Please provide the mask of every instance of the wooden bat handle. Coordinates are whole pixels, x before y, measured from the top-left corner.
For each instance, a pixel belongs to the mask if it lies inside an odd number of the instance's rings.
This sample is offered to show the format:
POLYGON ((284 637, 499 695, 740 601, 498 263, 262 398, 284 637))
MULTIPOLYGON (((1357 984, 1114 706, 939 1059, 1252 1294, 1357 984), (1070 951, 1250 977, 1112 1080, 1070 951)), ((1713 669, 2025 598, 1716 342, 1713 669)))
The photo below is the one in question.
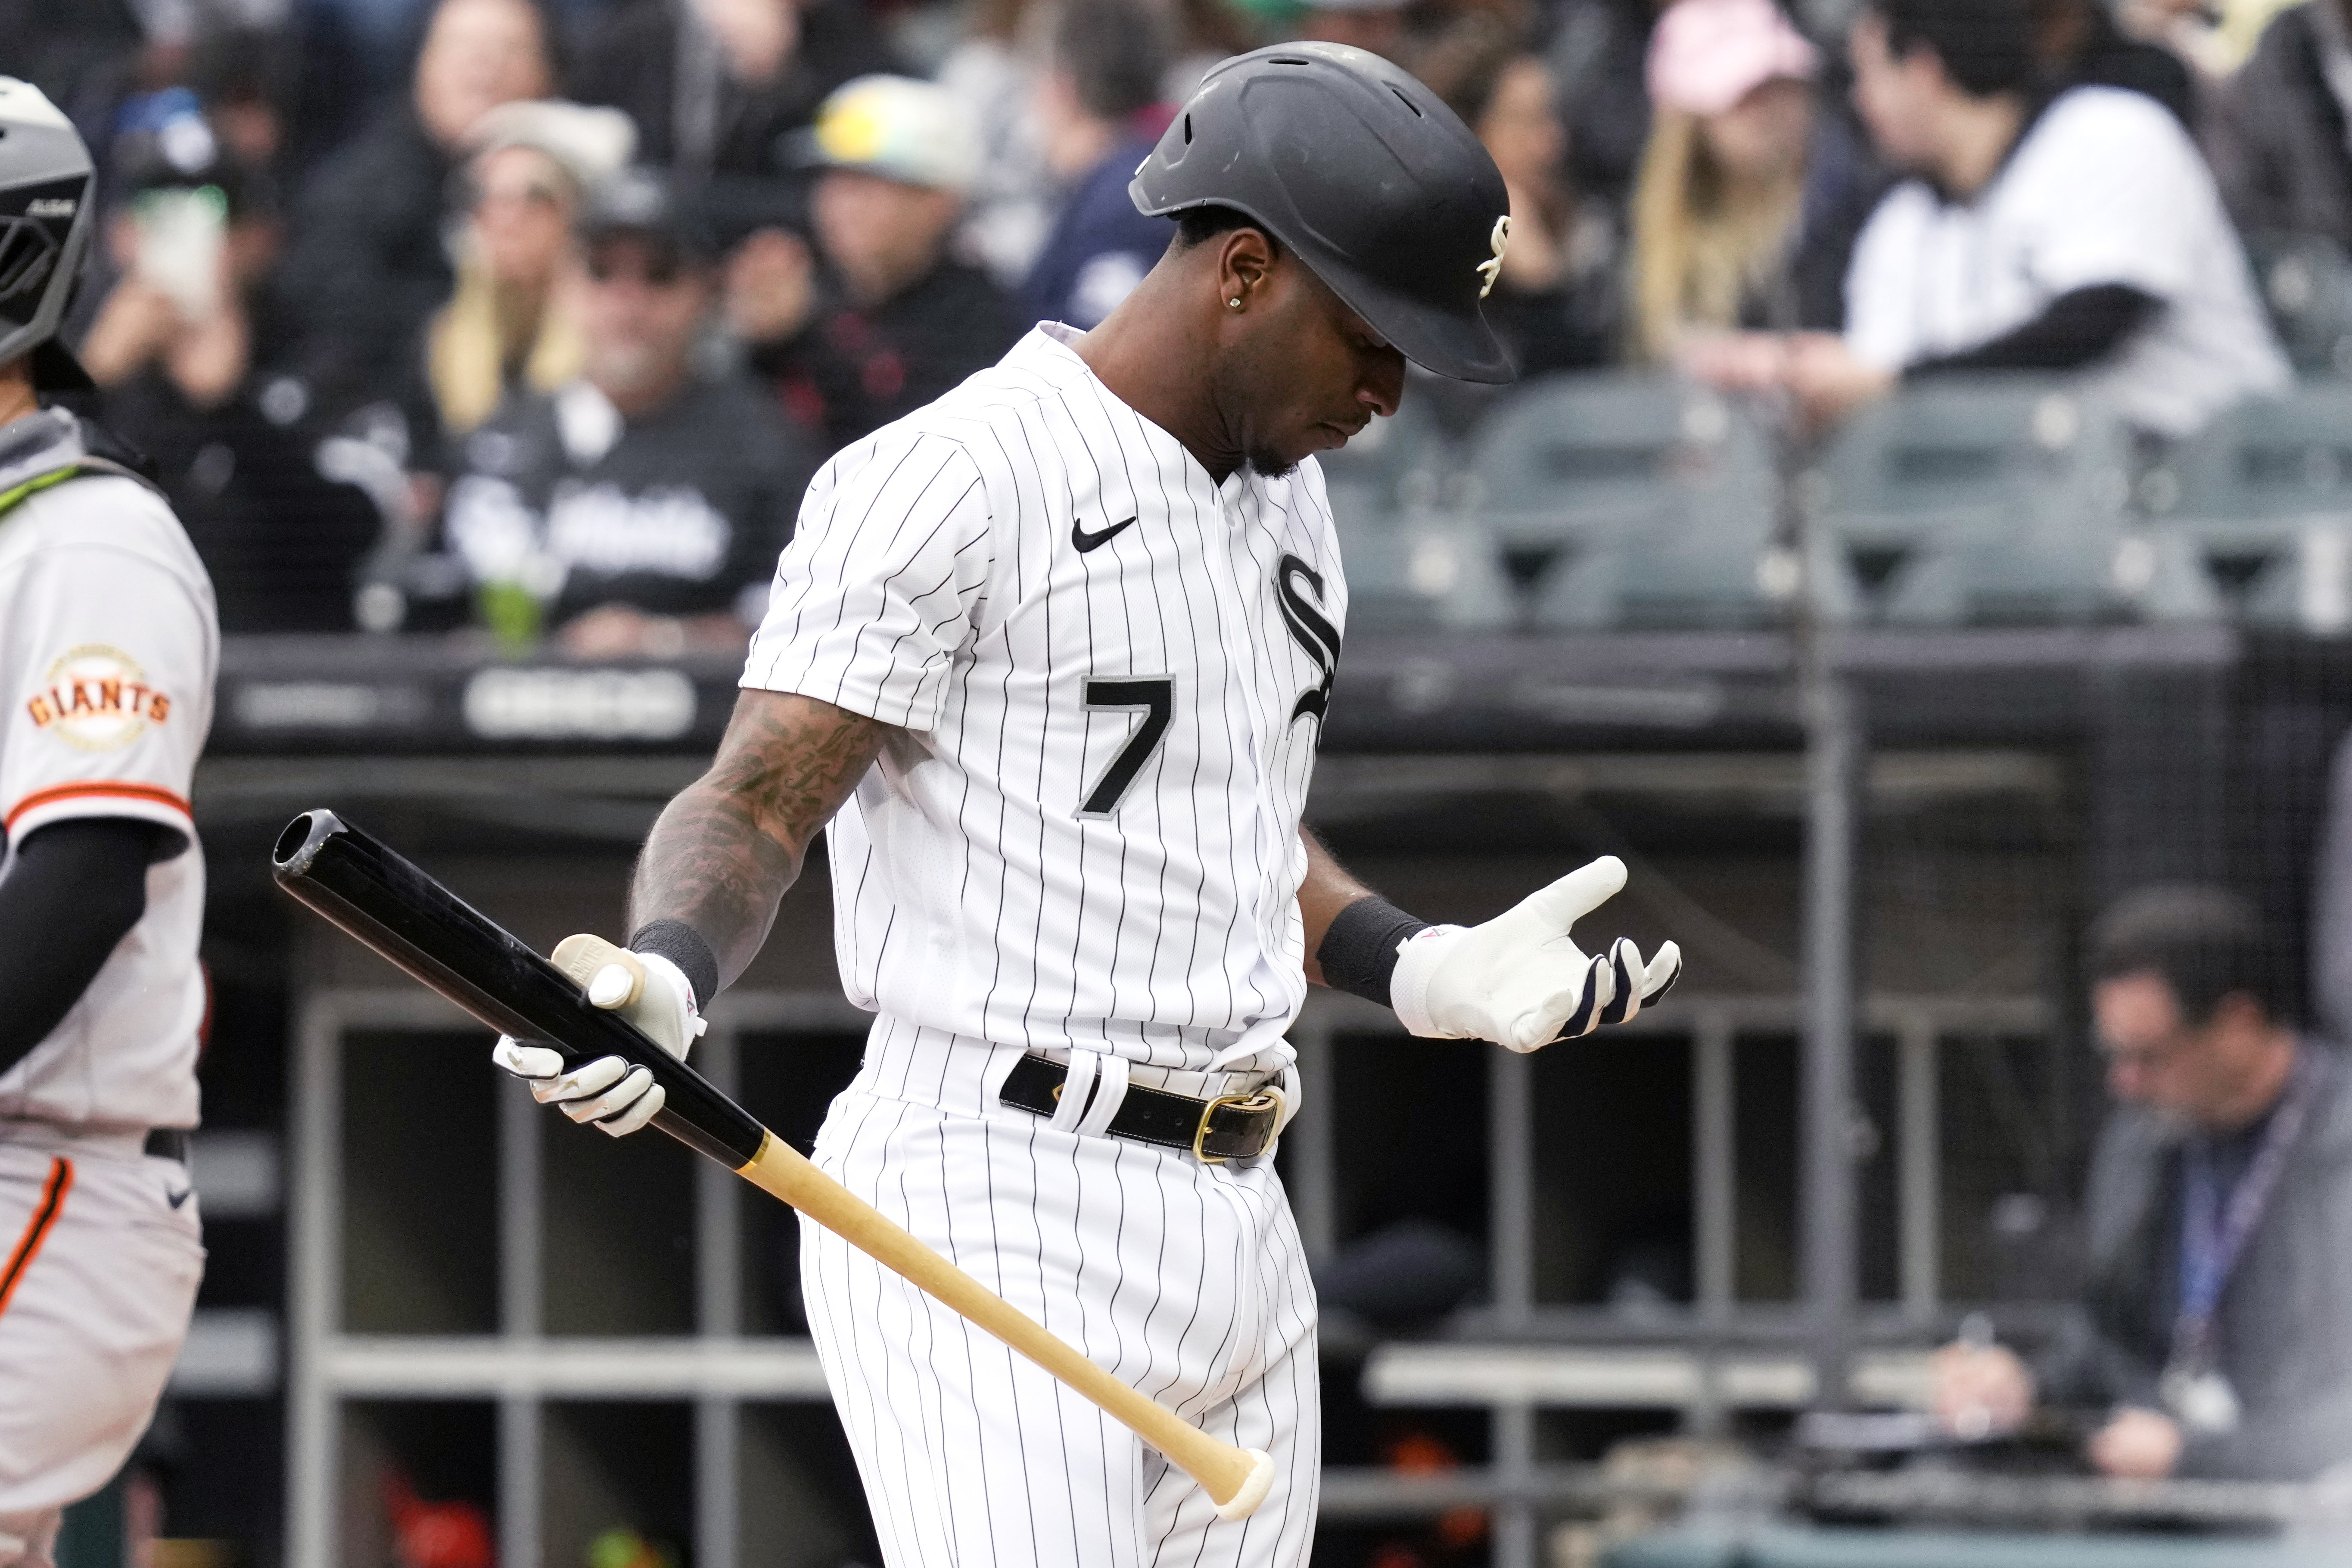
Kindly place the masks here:
MULTIPOLYGON (((1113 1376, 814 1165, 790 1145, 769 1132, 753 1158, 735 1173, 797 1210, 994 1336, 1105 1410, 1195 1479, 1208 1492, 1223 1520, 1248 1517, 1267 1497, 1275 1474, 1274 1461, 1264 1450, 1245 1450, 1213 1438, 1113 1376)), ((585 933, 566 938, 551 954, 552 962, 584 990, 603 970, 616 963, 629 972, 633 982, 616 1006, 636 1000, 646 973, 636 956, 600 937, 585 933)))
POLYGON ((756 1157, 736 1173, 793 1207, 982 1328, 1100 1407, 1195 1479, 1207 1490, 1221 1519, 1244 1519, 1265 1500, 1276 1474, 1273 1458, 1263 1450, 1239 1448, 1207 1435, 1116 1378, 833 1179, 771 1132, 756 1157))

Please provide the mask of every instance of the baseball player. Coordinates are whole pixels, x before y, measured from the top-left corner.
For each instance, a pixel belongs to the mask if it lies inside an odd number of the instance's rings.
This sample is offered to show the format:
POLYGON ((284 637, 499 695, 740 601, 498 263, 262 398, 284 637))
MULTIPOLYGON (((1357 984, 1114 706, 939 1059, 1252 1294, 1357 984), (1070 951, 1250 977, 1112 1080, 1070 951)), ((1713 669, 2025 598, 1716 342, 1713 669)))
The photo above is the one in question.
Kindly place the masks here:
MULTIPOLYGON (((1487 1038, 1521 1052, 1632 1016, 1680 973, 1673 943, 1645 963, 1629 941, 1588 955, 1570 927, 1622 885, 1618 861, 1588 865, 1480 927, 1427 927, 1352 880, 1300 825, 1347 617, 1340 553, 1315 458, 1397 407, 1408 359, 1443 375, 1497 383, 1510 373, 1479 309, 1508 237, 1505 186, 1474 135, 1419 81, 1366 52, 1297 43, 1232 58, 1210 73, 1132 181, 1138 207, 1178 220, 1170 248, 1129 300, 1089 334, 1044 323, 992 371, 839 454, 812 483, 714 768, 665 810, 635 875, 632 945, 656 979, 624 1005, 615 965, 588 987, 679 1054, 700 1030, 699 1008, 751 961, 819 827, 829 833, 839 963, 847 994, 877 1014, 860 1073, 833 1104, 814 1156, 821 1167, 1119 1377, 1220 1438, 1272 1453, 1281 1472, 1254 1517, 1222 1522, 1205 1493, 1099 1411, 825 1231, 803 1222, 803 1279, 810 1323, 892 1565, 1304 1563, 1318 1498, 1319 1437, 1313 1289, 1270 1150, 1300 1095, 1285 1032, 1318 981, 1389 1004, 1416 1036, 1487 1038)), ((565 1072, 552 1051, 502 1039, 496 1058, 573 1118, 625 1134, 660 1108, 649 1074, 610 1058, 565 1072)))
POLYGON ((208 729, 218 641, 213 589, 184 532, 160 494, 130 469, 91 449, 104 439, 37 395, 90 384, 55 336, 93 226, 91 161, 68 123, 34 87, 0 77, 0 1565, 47 1568, 63 1509, 108 1482, 147 1426, 188 1328, 205 1257, 184 1147, 199 1109, 194 1071, 206 994, 196 960, 205 882, 187 800, 193 767, 208 729))

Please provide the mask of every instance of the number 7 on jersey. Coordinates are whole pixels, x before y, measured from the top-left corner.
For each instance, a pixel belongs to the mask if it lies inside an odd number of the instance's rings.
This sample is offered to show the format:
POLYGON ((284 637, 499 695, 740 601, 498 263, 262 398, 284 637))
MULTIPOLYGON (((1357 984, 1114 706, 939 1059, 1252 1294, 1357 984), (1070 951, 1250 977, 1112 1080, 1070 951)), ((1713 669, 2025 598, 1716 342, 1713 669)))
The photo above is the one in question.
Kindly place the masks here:
POLYGON ((1085 705, 1088 710, 1116 709, 1139 712, 1142 718, 1125 745, 1108 765, 1081 805, 1080 816, 1107 816, 1114 814, 1133 783, 1161 743, 1172 716, 1172 679, 1087 679, 1085 687, 1085 705))

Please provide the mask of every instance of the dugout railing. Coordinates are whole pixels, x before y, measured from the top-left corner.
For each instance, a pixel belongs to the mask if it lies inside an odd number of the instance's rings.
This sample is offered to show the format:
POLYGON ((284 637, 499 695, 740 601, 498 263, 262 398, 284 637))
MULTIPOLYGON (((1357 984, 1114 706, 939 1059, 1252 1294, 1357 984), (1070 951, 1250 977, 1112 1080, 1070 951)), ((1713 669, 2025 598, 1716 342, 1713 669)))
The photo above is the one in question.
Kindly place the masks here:
MULTIPOLYGON (((1350 719, 1330 735, 1310 816, 1408 903, 1446 919, 1476 912, 1559 856, 1624 848, 1639 862, 1623 916, 1650 937, 1736 925, 1783 955, 1716 933, 1706 978, 1613 1046, 1521 1058, 1486 1051, 1450 1090, 1479 1101, 1484 1180, 1477 1230, 1511 1237, 1540 1206, 1544 1141, 1523 1131, 1561 1064, 1650 1054, 1687 1086, 1654 1120, 1685 1152, 1692 1304, 1633 1320, 1539 1282, 1544 1247, 1495 1246, 1489 1293, 1429 1335, 1335 1356, 1326 1376, 1386 1410, 1475 1415, 1485 1435, 1453 1474, 1412 1479, 1341 1455, 1330 1473, 1329 1531, 1483 1499, 1502 1564, 1538 1562, 1543 1521, 1606 1489, 1601 1472, 1560 1458, 1562 1422, 1607 1409, 1701 1433, 1804 1404, 1819 1358, 1795 1287, 1743 1288, 1739 1171, 1724 1160, 1748 1130, 1795 1125, 1794 1103, 1756 1101, 1740 1064, 1789 1048, 1801 1017, 1789 930, 1765 930, 1799 883, 1798 826, 1811 790, 1791 700, 1790 643, 1775 633, 1360 638, 1340 675, 1350 719), (1544 846, 1498 881, 1459 832, 1544 846), (1689 881, 1727 853, 1769 862, 1765 888, 1689 881), (1422 883, 1379 858, 1404 822, 1420 824, 1422 883), (1680 882, 1682 903, 1642 902, 1680 882)), ((1876 1217, 1862 1248, 1880 1263, 1851 1324, 1862 1397, 1900 1396, 1904 1362, 1952 1326, 1950 1260, 1994 1197, 2063 1198, 2096 1096, 2055 1094, 2034 1137, 2051 1145, 1955 1196, 1948 1177, 2002 1130, 1998 1095, 1946 1105, 1956 1070, 2032 1069, 2035 1094, 2081 1077, 2069 924, 2112 889, 2153 876, 2240 874, 2292 908, 2305 881, 2326 754, 2352 716, 2352 655, 2341 643, 2252 638, 2223 626, 1848 632, 1836 655, 1871 745, 1857 769, 1864 880, 1898 873, 1897 931, 1862 963, 1858 1064, 1872 1079, 1876 1217), (2001 823, 1994 869, 1971 882, 1917 815, 1940 802, 1970 823, 2001 823), (1968 944, 2011 928, 2039 968, 1968 944), (1966 950, 1959 965, 1919 965, 1921 931, 1966 950)), ((519 1331, 551 1293, 499 1239, 562 1218, 527 1143, 584 1153, 557 1184, 596 1182, 594 1161, 650 1159, 497 1101, 476 1035, 447 1036, 452 1016, 384 971, 356 971, 325 931, 301 933, 289 961, 299 1072, 289 1104, 288 1469, 290 1563, 331 1563, 368 1443, 396 1458, 407 1411, 457 1410, 456 1438, 478 1445, 511 1552, 582 1517, 580 1497, 653 1484, 702 1563, 774 1528, 779 1451, 814 1475, 799 1440, 830 1423, 804 1342, 754 1321, 729 1325, 720 1279, 760 1271, 717 1215, 751 1203, 719 1174, 670 1177, 688 1242, 664 1271, 704 1281, 656 1331, 519 1331), (358 1032, 444 1040, 447 1081, 479 1098, 483 1163, 467 1167, 434 1100, 383 1113, 444 1164, 415 1205, 463 1207, 467 1183, 501 1194, 477 1232, 473 1318, 427 1333, 353 1326, 335 1310, 351 1250, 337 1232, 349 1097, 329 1092, 358 1032), (614 1456, 634 1444, 677 1456, 663 1479, 635 1482, 614 1456)), ((334 803, 444 870, 448 858, 573 868, 598 893, 485 907, 544 913, 533 941, 614 921, 626 855, 662 800, 690 777, 730 691, 721 672, 688 670, 656 690, 639 676, 542 660, 492 667, 394 641, 231 647, 219 739, 196 795, 219 885, 262 881, 260 850, 294 809, 334 803)), ((1354 1237, 1339 1094, 1318 1093, 1284 1153, 1308 1244, 1321 1254, 1354 1237)), ((732 1007, 802 1008, 838 1053, 857 1024, 832 989, 819 889, 794 894, 817 929, 770 945, 799 954, 796 978, 758 980, 732 1007)), ((1344 1083, 1350 1050, 1395 1040, 1379 1010, 1320 997, 1298 1034, 1311 1077, 1344 1083)), ((1864 927, 1886 922, 1885 888, 1864 898, 1864 927)), ((398 1249, 370 1279, 397 1298, 398 1249)), ((767 1033, 737 1013, 733 1037, 767 1033)))
MULTIPOLYGON (((320 989, 299 1000, 296 1037, 288 1376, 289 1562, 325 1564, 352 1560, 346 1522, 363 1479, 347 1461, 370 1410, 402 1405, 467 1405, 494 1432, 496 1526, 503 1562, 567 1561, 595 1518, 581 1510, 581 1490, 612 1483, 616 1460, 550 1437, 574 1407, 638 1406, 666 1414, 643 1430, 688 1438, 685 1495, 628 1499, 640 1515, 685 1524, 698 1568, 796 1561, 792 1542, 761 1535, 761 1477, 745 1473, 745 1423, 768 1407, 793 1407, 818 1428, 832 1421, 814 1350, 803 1335, 745 1331, 745 1208, 767 1202, 707 1162, 691 1163, 691 1321, 666 1333, 549 1332, 549 1143, 593 1136, 553 1121, 518 1089, 476 1073, 436 1092, 490 1101, 494 1321, 471 1332, 353 1329, 346 1294, 354 1247, 401 1247, 353 1215, 383 1201, 364 1190, 385 1174, 365 1160, 415 1103, 378 1079, 374 1106, 353 1082, 393 1052, 430 1053, 427 1071, 479 1054, 478 1030, 421 990, 320 989)), ((1744 1035, 1785 1035, 1796 1022, 1791 1000, 1689 994, 1630 1030, 1646 1043, 1688 1053, 1696 1300, 1686 1310, 1629 1327, 1602 1310, 1548 1306, 1535 1300, 1533 1059, 1495 1051, 1488 1059, 1491 1300, 1456 1315, 1439 1333, 1329 1362, 1326 1376, 1360 1376, 1362 1396, 1379 1406, 1475 1408, 1491 1414, 1491 1459, 1445 1477, 1402 1484, 1391 1471, 1339 1466, 1327 1473, 1326 1520, 1336 1523, 1438 1513, 1470 1500, 1492 1508, 1497 1564, 1534 1564, 1544 1521, 1617 1495, 1595 1468, 1540 1463, 1534 1436, 1538 1412, 1564 1408, 1670 1411, 1691 1432, 1718 1432, 1733 1410, 1794 1410, 1812 1401, 1811 1370, 1787 1303, 1742 1302, 1733 1290, 1738 1242, 1733 1058, 1744 1035)), ((1922 1348, 1949 1323, 1937 1265, 1943 1143, 1937 1058, 1952 1039, 2039 1037, 2051 1022, 2039 998, 1866 997, 1863 1021, 1894 1058, 1902 1262, 1900 1300, 1885 1305, 1856 1368, 1856 1394, 1869 1403, 1916 1403, 1922 1348)), ((1335 1250, 1339 1147, 1332 1114, 1350 1042, 1395 1029, 1391 1018, 1346 999, 1318 998, 1295 1033, 1310 1098, 1285 1141, 1286 1178, 1309 1252, 1321 1258, 1335 1250)), ((740 1084, 745 1049, 786 1050, 807 1037, 854 1037, 866 1019, 833 993, 732 993, 717 1005, 698 1060, 721 1084, 740 1084)), ((411 1247, 407 1265, 430 1272, 433 1262, 411 1247)))
MULTIPOLYGON (((1497 1564, 1533 1564, 1543 1519, 1601 1495, 1579 1412, 1646 1407, 1654 1425, 1706 1434, 1823 1396, 1822 1367, 1852 1367, 1861 1397, 1902 1396, 1903 1361, 1952 1325, 1948 1297, 2000 1297, 2022 1328, 2055 1283, 1991 1268, 1987 1214, 2063 1203, 2096 1115, 2073 961, 2082 919, 2117 890, 2149 879, 2224 878, 2246 888, 2289 934, 2303 930, 2328 757, 2352 714, 2352 458, 2326 388, 2231 416, 2199 445, 2132 467, 2095 411, 2047 386, 1947 419, 1881 418, 1878 480, 1853 451, 1800 464, 1759 443, 1750 410, 1651 383, 1655 418, 1591 382, 1632 423, 1538 417, 1543 470, 1517 492, 1425 419, 1326 465, 1357 592, 1309 817, 1402 901, 1436 918, 1475 917, 1570 853, 1628 852, 1637 877, 1620 905, 1644 941, 1675 933, 1695 947, 1694 984, 1619 1050, 1673 1066, 1643 1114, 1671 1134, 1674 1201, 1687 1219, 1688 1300, 1629 1315, 1547 1275, 1562 1247, 1549 1128, 1571 1051, 1457 1064, 1445 1098, 1476 1100, 1475 1146, 1430 1155, 1482 1171, 1465 1226, 1491 1246, 1488 1289, 1434 1331, 1337 1352, 1326 1373, 1389 1411, 1448 1411, 1483 1425, 1460 1469, 1417 1479, 1341 1455, 1328 1478, 1331 1528, 1475 1500, 1491 1508, 1497 1564), (1827 997, 1853 1001, 1852 1058, 1877 1157, 1861 1159, 1840 1119, 1783 1093, 1827 997), (1743 1131, 1777 1127, 1788 1143, 1780 1232, 1756 1229, 1743 1131), (2000 487, 2023 465, 2030 490, 2063 467, 2079 501, 2025 531, 2000 487), (1806 1160, 1818 1192, 1847 1187, 1850 1212, 1832 1226, 1793 1215, 1806 1160), (1788 910, 1843 889, 1843 918, 1801 930, 1788 910), (1506 877, 1481 873, 1482 856, 1524 837, 1529 847, 1506 877), (2072 565, 2013 580, 2046 543, 2072 565), (1778 1052, 1771 1094, 1741 1074, 1778 1052), (1764 1252, 1791 1277, 1747 1279, 1764 1252), (1717 859, 1771 867, 1710 879, 1717 859)), ((388 974, 320 964, 317 935, 275 935, 261 851, 293 810, 334 804, 441 869, 449 855, 540 863, 603 856, 592 879, 611 893, 658 804, 700 770, 735 695, 732 660, 594 666, 454 637, 231 637, 195 809, 215 864, 209 951, 227 995, 286 987, 296 1067, 283 1162, 251 1117, 196 1162, 210 1218, 289 1212, 285 1325, 249 1300, 204 1312, 174 1389, 186 1399, 286 1398, 290 1563, 331 1563, 364 1455, 452 1439, 497 1486, 504 1561, 534 1563, 593 1489, 628 1489, 623 1450, 699 1455, 648 1479, 702 1564, 773 1535, 777 1466, 729 1490, 822 1412, 811 1360, 740 1219, 748 1199, 716 1173, 663 1174, 631 1150, 603 1175, 549 1119, 495 1098, 475 1040, 388 974), (463 1266, 385 1247, 359 1294, 397 1305, 407 1272, 464 1277, 406 1329, 345 1321, 352 1194, 461 1211, 474 1187, 499 1194, 465 1234, 463 1266), (325 1089, 368 1029, 404 1034, 469 1097, 463 1138, 422 1110, 403 1124, 435 1169, 400 1189, 401 1151, 325 1089), (659 1307, 575 1332, 560 1304, 625 1291, 593 1274, 572 1200, 626 1177, 691 1219, 632 1254, 659 1307), (383 1413, 459 1409, 444 1433, 383 1413)), ((1331 1257, 1370 1225, 1339 1093, 1318 1094, 1284 1152, 1309 1247, 1331 1257)), ((708 1061, 758 1062, 758 1006, 815 1024, 835 1059, 849 1037, 821 935, 795 974, 758 979, 708 1061)), ((1326 997, 1301 1022, 1310 1077, 1344 1084, 1351 1048, 1395 1050, 1384 1017, 1326 997)), ((536 941, 614 923, 617 902, 581 908, 536 941)))

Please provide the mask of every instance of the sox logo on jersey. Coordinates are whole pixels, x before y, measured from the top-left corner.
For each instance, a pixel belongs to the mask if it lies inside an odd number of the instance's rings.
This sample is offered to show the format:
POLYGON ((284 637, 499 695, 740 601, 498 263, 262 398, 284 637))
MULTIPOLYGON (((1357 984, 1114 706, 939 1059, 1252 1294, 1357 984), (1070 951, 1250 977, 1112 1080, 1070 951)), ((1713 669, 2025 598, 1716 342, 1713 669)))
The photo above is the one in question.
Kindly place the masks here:
POLYGON ((1292 710, 1292 719, 1311 715, 1317 720, 1318 740, 1336 678, 1340 641, 1339 632, 1321 612, 1324 591, 1324 576, 1297 555, 1283 556, 1276 586, 1286 630, 1296 642, 1315 660, 1322 674, 1316 685, 1301 694, 1292 710), (1301 582, 1314 593, 1312 604, 1299 588, 1301 582))

